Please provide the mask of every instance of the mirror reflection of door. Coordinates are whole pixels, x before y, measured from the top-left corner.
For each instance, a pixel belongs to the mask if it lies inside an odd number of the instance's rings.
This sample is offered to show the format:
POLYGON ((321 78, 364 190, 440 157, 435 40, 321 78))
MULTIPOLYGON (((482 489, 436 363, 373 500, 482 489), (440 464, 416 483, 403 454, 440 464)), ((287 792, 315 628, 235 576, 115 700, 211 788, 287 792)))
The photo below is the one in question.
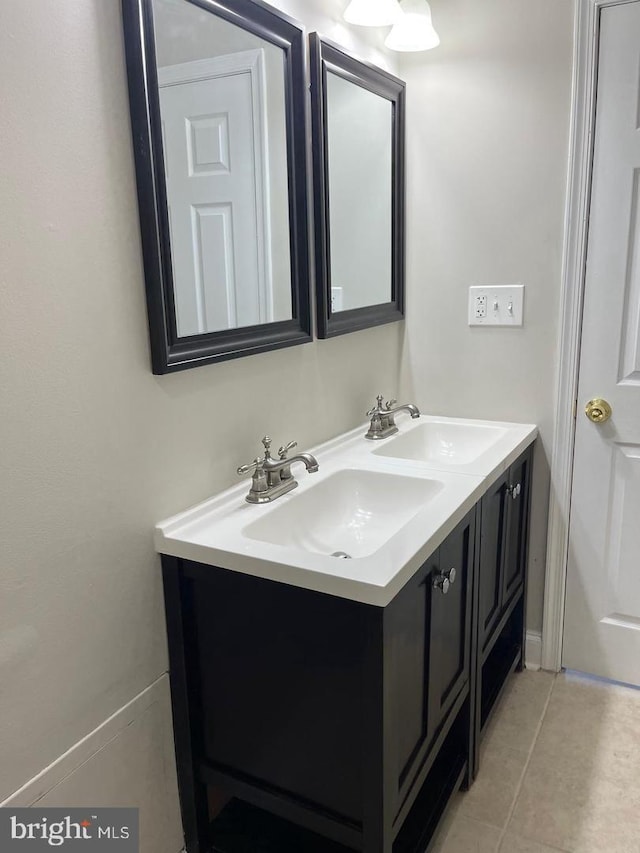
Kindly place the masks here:
POLYGON ((181 0, 154 0, 155 31, 177 330, 180 337, 237 328, 292 318, 291 293, 286 142, 282 50, 258 37, 181 0))
POLYGON ((264 153, 258 132, 265 107, 261 88, 262 50, 191 62, 159 69, 160 100, 163 123, 163 134, 178 334, 182 336, 267 322, 273 316, 271 267, 268 255, 268 186, 264 153), (238 234, 242 235, 242 248, 234 246, 238 234))

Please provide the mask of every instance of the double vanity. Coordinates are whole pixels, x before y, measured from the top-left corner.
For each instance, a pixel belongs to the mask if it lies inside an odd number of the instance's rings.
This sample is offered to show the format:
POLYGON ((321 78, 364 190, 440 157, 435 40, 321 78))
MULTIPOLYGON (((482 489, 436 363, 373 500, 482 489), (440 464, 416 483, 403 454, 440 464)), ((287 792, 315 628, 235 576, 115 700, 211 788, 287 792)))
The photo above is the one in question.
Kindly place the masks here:
POLYGON ((301 454, 288 456, 291 446, 282 447, 274 461, 267 438, 261 455, 238 472, 252 478, 156 526, 156 546, 163 563, 179 785, 188 853, 251 851, 424 853, 453 793, 472 782, 478 768, 480 736, 510 672, 523 666, 527 539, 534 426, 424 416, 400 406, 396 414, 379 399, 366 425, 301 454))
MULTIPOLYGON (((478 768, 480 737, 510 671, 523 665, 527 543, 533 426, 432 417, 378 397, 367 424, 308 451, 264 437, 259 455, 236 469, 245 482, 156 526, 156 548, 162 554, 178 776, 187 853, 346 853, 425 853, 454 791, 471 784, 478 768)), ((318 338, 330 338, 405 319, 405 82, 259 0, 121 0, 153 373, 165 374, 313 341, 312 298, 318 338)), ((353 32, 346 42, 364 46, 353 32)))

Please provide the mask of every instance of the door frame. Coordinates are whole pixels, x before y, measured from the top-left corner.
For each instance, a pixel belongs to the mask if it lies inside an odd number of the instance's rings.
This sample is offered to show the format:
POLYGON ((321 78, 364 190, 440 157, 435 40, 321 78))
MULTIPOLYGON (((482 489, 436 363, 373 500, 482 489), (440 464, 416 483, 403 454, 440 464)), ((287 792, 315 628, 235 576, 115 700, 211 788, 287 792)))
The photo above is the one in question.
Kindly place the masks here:
POLYGON ((551 468, 551 480, 542 635, 542 669, 559 672, 562 665, 562 651, 569 541, 569 530, 576 422, 578 410, 578 386, 593 157, 600 23, 603 8, 631 3, 639 0, 575 0, 572 96, 567 193, 565 212, 559 336, 557 351, 559 360, 557 376, 554 438, 551 468))

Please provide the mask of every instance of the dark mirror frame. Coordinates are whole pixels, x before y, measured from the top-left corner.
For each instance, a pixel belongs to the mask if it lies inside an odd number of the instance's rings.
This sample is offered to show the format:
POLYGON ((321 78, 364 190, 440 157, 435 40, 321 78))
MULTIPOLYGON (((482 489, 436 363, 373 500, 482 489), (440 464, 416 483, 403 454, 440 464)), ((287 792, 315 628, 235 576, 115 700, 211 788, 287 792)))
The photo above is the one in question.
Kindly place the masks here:
POLYGON ((317 333, 322 339, 404 319, 405 234, 405 83, 382 69, 358 59, 337 45, 312 32, 310 38, 313 172, 317 319, 317 333), (331 313, 331 256, 329 218, 330 214, 327 121, 327 72, 333 73, 390 101, 392 105, 392 272, 391 302, 331 313))
POLYGON ((259 0, 185 0, 278 46, 284 51, 287 155, 288 169, 292 300, 292 319, 178 338, 176 322, 158 87, 151 0, 121 0, 131 115, 153 373, 161 374, 312 341, 309 280, 309 271, 305 65, 304 31, 295 21, 259 0))

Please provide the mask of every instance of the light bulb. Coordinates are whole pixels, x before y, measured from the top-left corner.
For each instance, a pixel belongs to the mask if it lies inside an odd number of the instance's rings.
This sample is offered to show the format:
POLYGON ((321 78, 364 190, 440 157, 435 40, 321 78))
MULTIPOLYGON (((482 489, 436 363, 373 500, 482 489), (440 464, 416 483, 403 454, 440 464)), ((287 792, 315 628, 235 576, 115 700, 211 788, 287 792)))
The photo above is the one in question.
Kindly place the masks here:
POLYGON ((395 23, 385 41, 385 45, 391 50, 405 52, 429 50, 439 45, 440 39, 433 26, 430 7, 427 0, 401 0, 400 6, 402 13, 395 23))
POLYGON ((400 17, 400 8, 398 0, 351 0, 343 16, 348 23, 363 26, 379 27, 392 25, 400 17))

